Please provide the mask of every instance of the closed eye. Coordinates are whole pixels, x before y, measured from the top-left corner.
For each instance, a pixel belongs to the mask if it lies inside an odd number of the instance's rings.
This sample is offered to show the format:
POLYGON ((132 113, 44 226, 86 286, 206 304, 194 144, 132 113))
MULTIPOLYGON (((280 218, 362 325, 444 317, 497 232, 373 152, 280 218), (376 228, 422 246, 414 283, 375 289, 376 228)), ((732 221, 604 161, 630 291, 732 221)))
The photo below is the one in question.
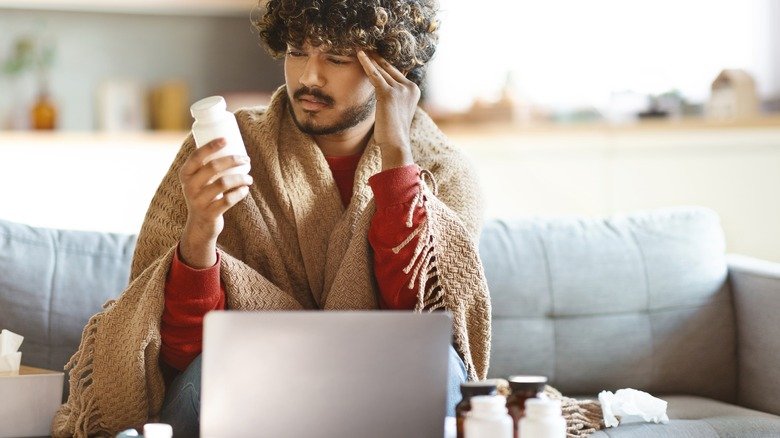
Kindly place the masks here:
POLYGON ((306 55, 302 52, 293 50, 289 50, 285 53, 289 56, 294 57, 302 57, 306 55))
POLYGON ((348 64, 351 62, 350 60, 334 58, 329 58, 329 61, 334 64, 337 65, 343 65, 348 64))

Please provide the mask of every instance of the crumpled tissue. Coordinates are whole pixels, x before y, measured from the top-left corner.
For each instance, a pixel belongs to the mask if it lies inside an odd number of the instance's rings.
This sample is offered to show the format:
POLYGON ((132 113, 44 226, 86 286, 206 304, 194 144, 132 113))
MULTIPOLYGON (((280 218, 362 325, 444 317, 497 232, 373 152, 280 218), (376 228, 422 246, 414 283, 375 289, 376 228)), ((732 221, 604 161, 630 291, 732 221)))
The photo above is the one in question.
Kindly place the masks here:
POLYGON ((667 402, 663 400, 652 396, 646 392, 641 391, 629 388, 621 389, 614 393, 610 391, 603 391, 599 393, 598 398, 602 408, 603 416, 606 427, 614 427, 620 424, 640 422, 668 423, 669 419, 666 413, 667 406, 667 402))
POLYGON ((21 354, 18 350, 21 345, 24 338, 21 336, 5 329, 0 332, 0 373, 9 374, 18 374, 21 362, 21 354))

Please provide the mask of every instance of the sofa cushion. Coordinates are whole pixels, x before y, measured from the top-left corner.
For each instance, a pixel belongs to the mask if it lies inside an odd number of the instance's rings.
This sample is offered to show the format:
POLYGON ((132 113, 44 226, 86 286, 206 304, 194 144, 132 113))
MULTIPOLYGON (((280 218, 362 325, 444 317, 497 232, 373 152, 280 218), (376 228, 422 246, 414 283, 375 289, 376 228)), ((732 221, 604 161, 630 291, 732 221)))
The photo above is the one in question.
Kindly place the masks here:
POLYGON ((589 393, 631 387, 655 393, 683 393, 733 401, 735 396, 736 370, 735 324, 731 295, 728 287, 724 237, 717 215, 707 208, 676 208, 594 219, 573 217, 494 220, 486 223, 480 240, 480 253, 485 269, 492 299, 493 331, 490 377, 504 377, 511 374, 543 374, 564 393, 589 393))
POLYGON ((127 285, 131 260, 135 243, 135 236, 93 232, 59 230, 39 228, 0 220, 0 328, 6 328, 25 337, 21 348, 23 364, 60 371, 78 347, 83 329, 90 316, 98 312, 106 301, 117 296, 127 285))
POLYGON ((752 437, 775 437, 780 436, 780 417, 726 403, 704 398, 689 396, 666 396, 662 398, 668 402, 667 412, 671 421, 667 424, 649 424, 645 423, 627 424, 601 431, 590 436, 595 438, 618 437, 667 437, 672 436, 712 438, 723 437, 745 438, 752 437))

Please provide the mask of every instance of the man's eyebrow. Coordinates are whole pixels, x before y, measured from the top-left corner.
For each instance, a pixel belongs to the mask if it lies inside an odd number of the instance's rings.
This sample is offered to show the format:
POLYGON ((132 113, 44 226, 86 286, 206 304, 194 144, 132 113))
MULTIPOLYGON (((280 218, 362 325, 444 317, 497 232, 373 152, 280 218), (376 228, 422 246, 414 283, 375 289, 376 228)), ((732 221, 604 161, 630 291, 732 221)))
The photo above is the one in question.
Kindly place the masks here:
POLYGON ((352 49, 344 49, 342 50, 330 50, 326 52, 329 55, 335 56, 352 57, 356 56, 356 51, 352 49))
MULTIPOLYGON (((343 49, 330 49, 323 52, 326 55, 332 56, 351 57, 357 57, 357 50, 349 48, 343 49)), ((288 50, 292 49, 295 50, 303 50, 301 46, 298 46, 288 42, 286 45, 288 46, 288 50)))

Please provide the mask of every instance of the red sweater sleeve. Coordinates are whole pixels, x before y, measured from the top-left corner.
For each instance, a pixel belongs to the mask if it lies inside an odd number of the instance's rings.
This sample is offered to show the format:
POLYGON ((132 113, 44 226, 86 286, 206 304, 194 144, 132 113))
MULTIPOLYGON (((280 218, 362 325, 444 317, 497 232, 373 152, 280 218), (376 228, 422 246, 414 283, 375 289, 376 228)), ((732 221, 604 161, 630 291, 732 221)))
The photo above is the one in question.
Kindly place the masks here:
POLYGON ((381 295, 381 306, 386 309, 401 310, 410 310, 415 307, 417 300, 417 284, 409 289, 409 282, 413 274, 407 274, 402 271, 412 259, 418 238, 417 236, 396 254, 391 250, 404 241, 426 216, 425 206, 415 206, 411 228, 406 226, 407 216, 412 203, 419 190, 420 167, 415 164, 405 166, 389 169, 372 176, 368 182, 373 191, 376 205, 376 211, 372 219, 369 231, 369 240, 374 252, 374 268, 381 295))
POLYGON ((216 265, 203 269, 194 269, 183 263, 179 257, 177 248, 165 285, 164 308, 161 323, 161 357, 165 363, 182 372, 202 352, 202 329, 204 315, 211 310, 221 310, 225 308, 225 292, 220 280, 220 258, 218 252, 216 265))

